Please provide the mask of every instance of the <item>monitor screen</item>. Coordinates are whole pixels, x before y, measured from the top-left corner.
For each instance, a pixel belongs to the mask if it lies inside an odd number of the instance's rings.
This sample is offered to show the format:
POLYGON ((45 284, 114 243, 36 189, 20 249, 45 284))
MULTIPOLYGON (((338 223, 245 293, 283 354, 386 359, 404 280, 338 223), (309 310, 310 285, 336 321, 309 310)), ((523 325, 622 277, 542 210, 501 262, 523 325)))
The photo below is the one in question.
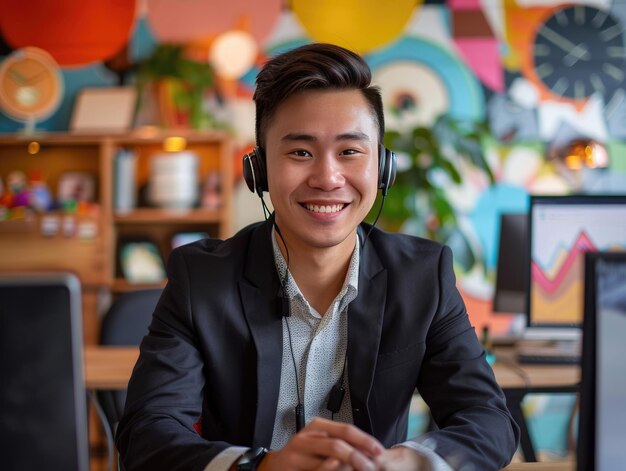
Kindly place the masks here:
POLYGON ((579 471, 622 471, 626 462, 626 430, 623 425, 626 421, 626 408, 624 404, 626 396, 626 368, 623 361, 626 356, 626 344, 624 340, 626 333, 626 253, 613 253, 601 252, 587 254, 585 264, 585 309, 583 327, 583 346, 579 436, 577 455, 578 467, 579 471))
POLYGON ((529 213, 530 233, 530 263, 528 299, 528 326, 533 327, 581 327, 583 311, 584 256, 585 252, 607 251, 626 251, 626 196, 578 195, 580 196, 531 196, 529 213))
POLYGON ((526 287, 527 281, 528 250, 527 241, 527 222, 528 218, 526 213, 503 213, 500 218, 500 229, 493 308, 494 312, 526 314, 527 291, 526 287))
POLYGON ((80 284, 76 277, 66 274, 0 276, 0 442, 2 446, 2 469, 57 469, 86 471, 89 465, 85 391, 82 364, 82 333, 80 284))

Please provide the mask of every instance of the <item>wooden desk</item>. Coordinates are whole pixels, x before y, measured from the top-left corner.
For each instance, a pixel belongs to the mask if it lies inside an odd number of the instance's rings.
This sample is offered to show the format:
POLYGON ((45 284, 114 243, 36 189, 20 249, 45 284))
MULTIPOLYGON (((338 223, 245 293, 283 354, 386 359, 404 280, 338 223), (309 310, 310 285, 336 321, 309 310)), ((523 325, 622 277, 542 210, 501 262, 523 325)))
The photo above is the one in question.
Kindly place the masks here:
MULTIPOLYGON (((580 381, 580 369, 576 366, 526 365, 520 365, 515 361, 511 349, 497 351, 498 360, 493 368, 497 381, 503 389, 529 388, 533 390, 566 387, 574 387, 580 381)), ((85 381, 87 389, 125 389, 138 357, 138 347, 108 347, 93 345, 89 345, 84 347, 85 381)))
POLYGON ((512 464, 503 469, 502 471, 576 471, 576 463, 569 461, 564 462, 556 462, 534 463, 518 463, 512 464))
POLYGON ((495 349, 496 357, 496 362, 493 366, 494 373, 499 384, 502 388, 523 388, 540 389, 566 387, 571 387, 577 385, 580 381, 580 367, 576 365, 547 365, 521 364, 516 361, 515 356, 515 349, 512 347, 500 347, 495 349))
POLYGON ((496 348, 496 362, 493 367, 496 379, 502 388, 506 397, 507 405, 521 432, 520 445, 526 462, 536 462, 537 459, 522 408, 522 403, 527 393, 577 393, 579 387, 581 371, 579 365, 548 365, 520 364, 515 360, 515 347, 496 348))
POLYGON ((139 349, 136 347, 107 347, 101 346, 89 345, 84 347, 84 370, 85 385, 87 389, 124 389, 126 388, 134 366, 139 355, 139 349))
MULTIPOLYGON (((503 389, 507 399, 507 404, 514 418, 520 427, 521 431, 521 446, 526 462, 536 462, 536 456, 522 409, 522 401, 527 393, 542 393, 577 392, 580 376, 580 367, 571 365, 520 365, 515 361, 514 350, 510 348, 496 350, 497 361, 493 368, 497 381, 503 389)), ((84 352, 85 376, 85 384, 88 389, 125 389, 137 359, 139 351, 137 347, 116 347, 86 346, 84 352)))

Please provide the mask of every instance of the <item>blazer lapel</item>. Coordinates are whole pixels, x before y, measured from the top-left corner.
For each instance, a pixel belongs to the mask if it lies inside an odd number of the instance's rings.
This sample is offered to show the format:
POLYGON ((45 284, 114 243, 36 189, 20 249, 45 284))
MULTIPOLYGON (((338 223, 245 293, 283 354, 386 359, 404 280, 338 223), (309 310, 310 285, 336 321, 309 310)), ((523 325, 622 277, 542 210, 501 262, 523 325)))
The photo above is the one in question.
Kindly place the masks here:
POLYGON ((245 315, 255 345, 257 356, 257 399, 253 440, 253 447, 263 446, 270 447, 279 393, 282 358, 282 319, 280 309, 276 302, 277 293, 280 286, 276 272, 271 243, 271 225, 260 225, 251 237, 244 277, 239 286, 245 315))
POLYGON ((372 385, 381 336, 386 295, 387 273, 374 250, 370 240, 363 248, 360 265, 358 296, 348 307, 348 374, 350 391, 353 410, 353 418, 355 425, 368 433, 373 433, 369 411, 367 406, 369 395, 372 385))

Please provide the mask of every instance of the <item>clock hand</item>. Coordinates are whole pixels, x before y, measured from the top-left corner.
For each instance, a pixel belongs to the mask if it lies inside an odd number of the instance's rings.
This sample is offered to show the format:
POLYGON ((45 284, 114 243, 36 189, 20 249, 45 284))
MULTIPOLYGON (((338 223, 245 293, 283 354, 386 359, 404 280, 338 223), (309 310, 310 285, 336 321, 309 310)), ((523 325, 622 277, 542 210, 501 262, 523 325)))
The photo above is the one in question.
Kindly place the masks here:
POLYGON ((563 59, 564 64, 569 67, 574 66, 580 59, 587 60, 589 53, 587 47, 582 43, 575 46, 575 48, 570 51, 563 59))
POLYGON ((21 85, 25 84, 27 81, 23 75, 16 71, 10 68, 9 73, 13 79, 21 85))
POLYGON ((31 85, 36 82, 40 80, 47 75, 47 71, 43 71, 33 76, 28 78, 25 83, 31 85))
POLYGON ((546 26, 545 26, 539 30, 538 33, 557 46, 569 54, 580 55, 577 59, 589 60, 590 58, 589 51, 585 49, 581 53, 573 52, 578 50, 579 45, 574 44, 574 43, 555 31, 546 26))

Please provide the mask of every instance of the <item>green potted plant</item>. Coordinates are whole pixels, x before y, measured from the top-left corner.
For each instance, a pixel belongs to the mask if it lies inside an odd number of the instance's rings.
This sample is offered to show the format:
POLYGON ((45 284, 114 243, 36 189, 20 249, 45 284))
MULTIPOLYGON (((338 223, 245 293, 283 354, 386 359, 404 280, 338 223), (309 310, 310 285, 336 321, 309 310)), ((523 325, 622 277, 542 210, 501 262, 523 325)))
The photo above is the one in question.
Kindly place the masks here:
POLYGON ((151 56, 138 65, 136 79, 140 100, 140 106, 147 106, 146 100, 154 100, 161 123, 167 127, 191 127, 199 129, 211 127, 214 123, 211 115, 206 111, 203 103, 205 94, 214 87, 215 81, 214 72, 209 62, 200 62, 186 57, 183 45, 171 44, 161 44, 156 47, 151 56))
MULTIPOLYGON (((398 169, 396 180, 380 216, 380 225, 388 230, 409 232, 456 246, 463 245, 465 257, 461 257, 461 264, 468 267, 473 265, 476 260, 470 245, 458 227, 457 214, 447 195, 447 187, 451 185, 460 185, 464 180, 464 176, 458 167, 462 163, 471 166, 484 173, 490 183, 494 183, 494 176, 484 154, 485 146, 492 137, 488 127, 484 122, 457 119, 445 113, 439 117, 431 127, 419 126, 404 132, 392 130, 386 132, 384 138, 385 145, 396 152, 398 157, 398 169)), ((378 210, 376 204, 369 219, 373 218, 378 210)))

